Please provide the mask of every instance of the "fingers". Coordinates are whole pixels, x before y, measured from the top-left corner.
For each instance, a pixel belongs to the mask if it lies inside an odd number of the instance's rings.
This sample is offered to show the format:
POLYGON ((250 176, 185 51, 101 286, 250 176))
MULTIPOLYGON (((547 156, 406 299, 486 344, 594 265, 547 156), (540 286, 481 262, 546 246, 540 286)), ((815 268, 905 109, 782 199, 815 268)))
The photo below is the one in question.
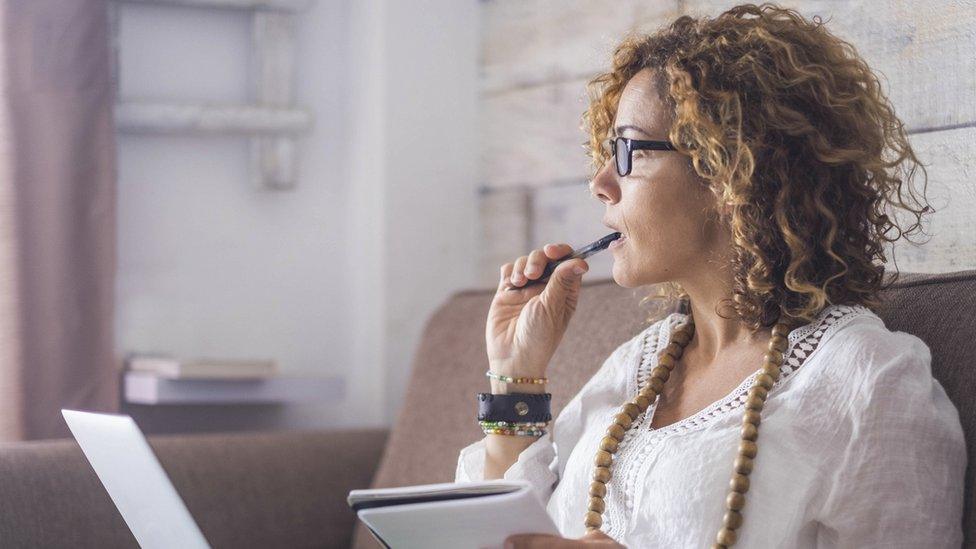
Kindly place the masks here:
POLYGON ((518 286, 522 286, 527 281, 524 274, 524 270, 528 257, 526 256, 521 256, 515 260, 510 278, 513 285, 518 286))
POLYGON ((560 311, 568 317, 572 315, 575 310, 581 286, 582 276, 589 268, 583 259, 575 258, 564 262, 557 267, 553 273, 542 294, 543 301, 553 307, 553 311, 560 311))
POLYGON ((529 279, 533 280, 539 278, 542 274, 549 259, 541 248, 531 252, 528 257, 524 271, 524 275, 529 279))
POLYGON ((561 258, 572 252, 572 247, 566 243, 554 244, 549 243, 539 249, 534 250, 527 255, 519 257, 513 262, 507 263, 500 268, 500 287, 511 285, 517 287, 523 286, 530 280, 535 280, 542 276, 546 266, 549 261, 561 258))
POLYGON ((500 274, 499 289, 506 287, 510 283, 510 279, 511 275, 514 265, 511 261, 501 266, 500 270, 500 274))
POLYGON ((543 247, 544 252, 549 259, 558 259, 572 252, 574 250, 569 244, 561 243, 559 244, 548 244, 543 247))

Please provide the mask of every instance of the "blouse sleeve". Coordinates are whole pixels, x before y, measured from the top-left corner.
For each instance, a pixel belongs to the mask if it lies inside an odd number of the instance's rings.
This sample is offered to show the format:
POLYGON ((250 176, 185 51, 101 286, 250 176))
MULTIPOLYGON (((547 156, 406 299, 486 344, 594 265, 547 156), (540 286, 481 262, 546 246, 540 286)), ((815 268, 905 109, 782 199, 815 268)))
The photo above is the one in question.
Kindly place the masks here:
POLYGON ((947 548, 961 547, 964 475, 966 464, 966 450, 958 412, 937 380, 932 377, 930 349, 919 338, 902 332, 894 332, 895 341, 867 354, 864 381, 853 381, 847 421, 851 436, 839 440, 842 445, 836 467, 829 474, 830 484, 821 512, 819 546, 835 548, 947 548), (878 362, 871 364, 871 358, 881 358, 878 362))
MULTIPOLYGON (((588 418, 607 397, 616 400, 623 391, 629 371, 628 366, 639 349, 642 334, 638 334, 616 348, 597 371, 571 399, 554 419, 547 433, 524 449, 501 478, 508 480, 527 480, 543 503, 547 504, 555 489, 565 465, 565 461, 578 442, 588 418)), ((461 449, 458 458, 454 482, 484 481, 485 444, 483 438, 461 449)), ((658 327, 656 323, 646 330, 654 330, 658 327)))
MULTIPOLYGON (((558 480, 556 456, 551 431, 541 436, 518 455, 517 461, 506 470, 502 478, 508 480, 527 480, 536 494, 544 504, 549 500, 558 480)), ((484 464, 486 455, 485 442, 483 438, 462 449, 459 455, 455 478, 455 482, 484 481, 484 464)))

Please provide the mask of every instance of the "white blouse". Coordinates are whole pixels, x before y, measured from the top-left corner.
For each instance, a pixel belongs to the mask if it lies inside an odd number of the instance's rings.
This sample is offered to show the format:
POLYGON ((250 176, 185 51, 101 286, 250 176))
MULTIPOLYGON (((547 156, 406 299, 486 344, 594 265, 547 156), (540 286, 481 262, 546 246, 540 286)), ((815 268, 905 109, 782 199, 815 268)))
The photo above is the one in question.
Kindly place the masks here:
MULTIPOLYGON (((960 547, 966 450, 958 412, 932 374, 930 349, 917 336, 888 330, 878 316, 864 306, 829 305, 812 322, 792 330, 780 378, 772 387, 762 412, 762 421, 737 546, 746 548, 871 547, 937 548, 960 547)), ((654 404, 635 421, 614 455, 601 530, 628 548, 678 548, 711 547, 720 528, 740 434, 743 405, 758 370, 724 398, 685 419, 657 430, 649 426, 654 404)), ((656 322, 617 348, 550 424, 549 432, 524 449, 502 478, 529 480, 565 538, 578 538, 585 534, 584 520, 595 453, 615 413, 644 386, 675 325, 685 320, 685 314, 675 312, 656 322)), ((484 438, 460 450, 455 482, 484 480, 484 438)))

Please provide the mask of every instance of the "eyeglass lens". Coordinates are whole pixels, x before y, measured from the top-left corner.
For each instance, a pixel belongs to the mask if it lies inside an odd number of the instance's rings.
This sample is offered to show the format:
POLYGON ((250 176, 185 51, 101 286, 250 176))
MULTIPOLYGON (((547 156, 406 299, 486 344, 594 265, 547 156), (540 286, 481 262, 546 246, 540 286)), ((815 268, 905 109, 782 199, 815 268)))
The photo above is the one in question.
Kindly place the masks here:
POLYGON ((616 166, 619 176, 626 176, 629 172, 630 157, 628 148, 625 140, 621 138, 617 138, 613 140, 614 154, 616 162, 616 166))

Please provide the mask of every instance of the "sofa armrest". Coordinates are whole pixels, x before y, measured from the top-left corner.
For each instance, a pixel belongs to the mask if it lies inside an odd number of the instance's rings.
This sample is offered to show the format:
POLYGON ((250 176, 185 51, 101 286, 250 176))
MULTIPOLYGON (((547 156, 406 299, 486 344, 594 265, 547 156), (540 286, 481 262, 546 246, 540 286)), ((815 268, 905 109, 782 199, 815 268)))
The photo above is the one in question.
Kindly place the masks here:
MULTIPOLYGON (((387 428, 362 429, 150 436, 148 441, 208 541, 216 549, 224 547, 349 547, 356 518, 345 501, 349 490, 368 487, 383 452, 388 433, 387 428)), ((28 547, 70 545, 74 547, 136 547, 135 541, 74 440, 62 440, 0 444, 0 536, 5 547, 28 547)))

